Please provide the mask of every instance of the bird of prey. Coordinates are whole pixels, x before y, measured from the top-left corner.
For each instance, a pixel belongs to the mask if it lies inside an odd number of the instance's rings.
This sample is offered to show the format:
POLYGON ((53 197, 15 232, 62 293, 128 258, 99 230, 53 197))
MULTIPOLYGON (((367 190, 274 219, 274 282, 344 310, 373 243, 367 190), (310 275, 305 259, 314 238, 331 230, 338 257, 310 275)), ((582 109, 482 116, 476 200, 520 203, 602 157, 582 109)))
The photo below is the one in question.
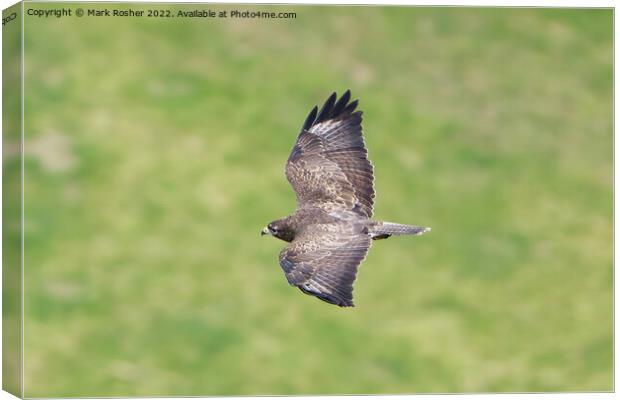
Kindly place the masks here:
POLYGON ((351 95, 348 89, 339 99, 333 92, 320 110, 315 106, 306 118, 286 164, 285 173, 296 194, 297 208, 292 215, 269 223, 261 232, 290 243, 279 255, 279 262, 290 285, 298 287, 302 292, 341 307, 354 307, 352 292, 358 266, 366 256, 372 240, 384 239, 394 235, 419 235, 428 232, 431 228, 371 220, 375 195, 374 186, 373 166, 367 157, 367 151, 362 133, 362 111, 356 111, 358 100, 350 101, 351 95))

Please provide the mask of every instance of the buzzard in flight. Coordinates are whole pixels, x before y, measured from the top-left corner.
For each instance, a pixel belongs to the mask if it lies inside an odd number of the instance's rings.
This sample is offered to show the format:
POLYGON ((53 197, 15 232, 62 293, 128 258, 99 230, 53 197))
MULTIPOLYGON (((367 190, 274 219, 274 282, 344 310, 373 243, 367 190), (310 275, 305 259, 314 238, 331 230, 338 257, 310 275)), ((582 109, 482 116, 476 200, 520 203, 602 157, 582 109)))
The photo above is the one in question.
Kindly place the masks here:
POLYGON ((362 111, 355 111, 358 104, 357 100, 351 102, 348 89, 338 100, 335 92, 330 96, 320 110, 315 106, 306 119, 286 164, 286 175, 296 194, 297 210, 290 216, 271 222, 262 230, 261 235, 269 234, 290 243, 280 254, 279 262, 290 285, 295 286, 305 293, 341 307, 354 306, 352 299, 353 284, 358 266, 366 256, 372 240, 384 239, 394 235, 418 235, 428 232, 430 228, 371 220, 375 194, 373 184, 373 167, 368 159, 362 132, 362 111))

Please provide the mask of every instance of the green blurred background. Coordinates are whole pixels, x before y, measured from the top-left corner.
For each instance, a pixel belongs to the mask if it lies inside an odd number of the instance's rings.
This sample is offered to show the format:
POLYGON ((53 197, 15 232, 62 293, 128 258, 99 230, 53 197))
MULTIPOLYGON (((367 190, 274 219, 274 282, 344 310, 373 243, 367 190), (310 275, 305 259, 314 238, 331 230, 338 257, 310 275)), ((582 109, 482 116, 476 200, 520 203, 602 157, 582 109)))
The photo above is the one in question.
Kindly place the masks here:
MULTIPOLYGON (((612 10, 454 8, 142 5, 132 9, 294 10, 297 19, 25 18, 25 183, 25 396, 92 396, 563 391, 610 391, 612 380, 612 10), (282 168, 307 112, 331 93, 349 88, 360 101, 367 144, 376 170, 376 218, 432 226, 433 233, 417 238, 398 238, 376 243, 359 272, 354 291, 356 309, 340 309, 313 299, 288 286, 276 259, 284 243, 258 236, 265 223, 292 212, 296 204, 282 168)), ((84 8, 130 8, 116 4, 87 4, 84 8)), ((58 4, 26 3, 27 8, 59 8, 58 4)))

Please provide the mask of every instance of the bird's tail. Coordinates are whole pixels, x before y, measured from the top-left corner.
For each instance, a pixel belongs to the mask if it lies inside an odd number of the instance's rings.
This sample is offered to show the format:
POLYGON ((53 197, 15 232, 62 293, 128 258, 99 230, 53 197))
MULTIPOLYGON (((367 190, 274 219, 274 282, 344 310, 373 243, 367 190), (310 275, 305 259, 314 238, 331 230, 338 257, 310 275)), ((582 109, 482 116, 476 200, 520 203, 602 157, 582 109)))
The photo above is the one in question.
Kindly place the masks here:
POLYGON ((389 237, 393 235, 421 235, 431 230, 431 228, 417 226, 413 226, 402 224, 387 222, 381 222, 379 221, 370 227, 369 232, 373 240, 384 239, 389 237))

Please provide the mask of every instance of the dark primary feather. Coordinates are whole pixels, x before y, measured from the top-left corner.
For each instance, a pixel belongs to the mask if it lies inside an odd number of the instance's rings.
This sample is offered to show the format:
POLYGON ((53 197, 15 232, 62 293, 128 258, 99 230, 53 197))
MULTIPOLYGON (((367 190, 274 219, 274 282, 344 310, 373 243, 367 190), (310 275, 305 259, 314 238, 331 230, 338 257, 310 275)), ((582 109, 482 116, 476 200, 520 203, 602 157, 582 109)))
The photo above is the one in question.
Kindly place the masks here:
POLYGON ((315 206, 330 209, 338 209, 351 210, 367 218, 372 216, 375 193, 373 183, 373 167, 368 159, 361 127, 362 111, 355 112, 357 101, 349 102, 351 92, 347 90, 338 101, 335 92, 330 96, 317 114, 317 107, 313 108, 306 120, 289 157, 286 168, 286 175, 296 193, 299 207, 315 206))
POLYGON ((344 110, 350 99, 350 92, 351 91, 347 90, 336 103, 333 108, 332 113, 334 115, 338 115, 344 110))
POLYGON ((326 101, 321 109, 315 122, 315 124, 317 124, 326 120, 331 117, 331 113, 336 100, 336 93, 334 92, 326 101))
POLYGON ((315 120, 317 115, 318 108, 316 105, 311 111, 307 117, 302 128, 302 131, 307 130, 311 127, 315 120))
POLYGON ((358 102, 358 100, 356 100, 352 102, 343 110, 343 113, 350 113, 357 108, 358 102))

